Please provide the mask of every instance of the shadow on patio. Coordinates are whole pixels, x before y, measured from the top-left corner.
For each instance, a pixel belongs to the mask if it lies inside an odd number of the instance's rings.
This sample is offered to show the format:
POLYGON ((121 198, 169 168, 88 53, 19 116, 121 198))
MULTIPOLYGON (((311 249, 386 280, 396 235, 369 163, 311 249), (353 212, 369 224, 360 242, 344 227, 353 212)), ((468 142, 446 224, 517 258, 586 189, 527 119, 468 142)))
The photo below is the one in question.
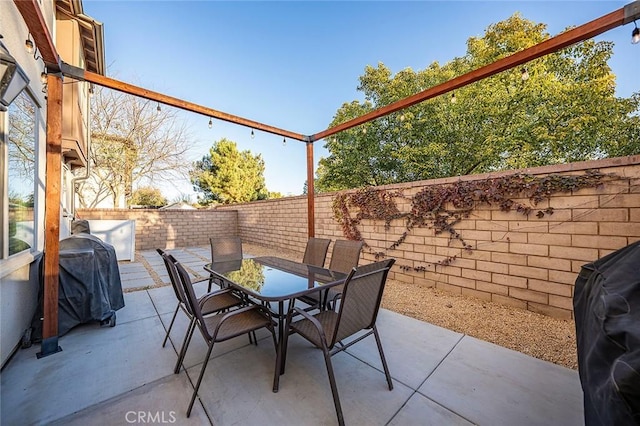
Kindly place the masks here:
MULTIPOLYGON (((154 251, 144 251, 133 263, 120 263, 123 288, 136 288, 164 282, 165 286, 125 293, 125 308, 117 312, 117 327, 101 328, 96 324, 81 325, 60 338, 61 353, 37 360, 38 346, 19 351, 2 372, 1 424, 123 425, 137 423, 212 424, 220 425, 243 424, 285 425, 290 424, 331 425, 337 422, 322 354, 296 335, 290 339, 286 373, 281 379, 279 393, 271 392, 275 355, 269 333, 262 331, 259 346, 252 346, 244 336, 216 345, 191 417, 187 420, 185 413, 206 348, 200 336, 195 336, 185 359, 186 373, 172 374, 178 349, 187 326, 186 318, 180 315, 171 333, 171 344, 162 349, 161 344, 176 303, 162 260, 154 251)), ((378 323, 395 389, 388 391, 373 337, 334 357, 334 366, 347 425, 471 424, 492 425, 560 425, 583 424, 582 394, 578 372, 386 310, 381 310, 378 323)), ((203 260, 209 257, 209 247, 170 251, 194 272, 202 273, 203 260)))

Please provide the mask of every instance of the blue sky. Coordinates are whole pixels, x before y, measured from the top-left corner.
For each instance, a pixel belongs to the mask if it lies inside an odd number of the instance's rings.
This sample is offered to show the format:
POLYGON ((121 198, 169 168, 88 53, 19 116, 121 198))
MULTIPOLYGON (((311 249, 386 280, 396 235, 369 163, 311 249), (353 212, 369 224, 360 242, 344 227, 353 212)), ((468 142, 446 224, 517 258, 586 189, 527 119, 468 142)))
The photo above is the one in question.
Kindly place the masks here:
MULTIPOLYGON (((489 25, 519 12, 527 19, 548 24, 547 31, 553 36, 568 26, 580 25, 622 7, 631 1, 538 1, 520 2, 506 1, 334 2, 292 1, 288 2, 154 1, 107 1, 83 0, 85 13, 104 24, 106 60, 112 77, 225 112, 307 135, 325 130, 342 103, 363 98, 357 90, 358 80, 366 66, 382 62, 395 73, 408 67, 419 71, 435 61, 444 63, 465 53, 467 38, 481 35, 489 25)), ((284 145, 281 137, 257 131, 254 139, 250 138, 250 129, 216 120, 212 129, 208 129, 208 117, 184 112, 193 140, 189 160, 201 159, 215 141, 225 137, 237 143, 239 149, 262 155, 266 165, 265 177, 268 189, 288 195, 301 195, 306 175, 306 152, 304 143, 290 140, 284 145)), ((630 44, 632 23, 609 31, 596 39, 615 42, 614 56, 609 63, 617 77, 618 95, 627 96, 640 89, 637 72, 640 56, 640 46, 630 44)), ((161 189, 170 198, 193 192, 186 180, 161 189)), ((315 161, 328 154, 322 140, 314 144, 315 161)))

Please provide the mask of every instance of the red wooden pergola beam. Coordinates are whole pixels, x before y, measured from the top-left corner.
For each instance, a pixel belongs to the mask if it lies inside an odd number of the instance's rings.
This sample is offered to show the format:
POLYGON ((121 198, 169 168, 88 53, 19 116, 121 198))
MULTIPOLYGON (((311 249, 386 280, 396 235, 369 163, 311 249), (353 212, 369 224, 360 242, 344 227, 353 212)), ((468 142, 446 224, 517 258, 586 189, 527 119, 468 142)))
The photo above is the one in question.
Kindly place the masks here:
POLYGON ((59 68, 60 59, 45 20, 42 14, 38 0, 14 0, 15 5, 21 14, 34 40, 35 45, 39 51, 42 58, 49 71, 58 72, 59 68))
POLYGON ((593 37, 637 18, 638 12, 633 10, 638 8, 639 0, 635 2, 592 21, 565 32, 536 45, 443 83, 358 117, 310 136, 311 142, 324 138, 411 106, 494 75, 579 42, 593 37))
POLYGON ((301 141, 306 141, 306 136, 301 134, 282 129, 238 116, 227 113, 147 89, 124 82, 63 63, 62 68, 63 75, 79 80, 90 82, 108 88, 147 99, 195 113, 270 133, 301 141))

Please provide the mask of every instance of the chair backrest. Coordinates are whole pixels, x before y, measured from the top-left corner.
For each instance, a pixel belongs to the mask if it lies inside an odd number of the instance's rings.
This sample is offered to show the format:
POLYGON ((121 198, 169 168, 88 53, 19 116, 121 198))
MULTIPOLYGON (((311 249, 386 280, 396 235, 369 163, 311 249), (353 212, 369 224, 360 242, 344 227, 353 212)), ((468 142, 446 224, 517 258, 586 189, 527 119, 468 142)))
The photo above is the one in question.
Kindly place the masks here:
POLYGON ((353 268, 358 266, 360 256, 364 242, 360 241, 350 240, 336 240, 333 247, 331 259, 329 267, 330 270, 341 272, 348 274, 351 270, 353 268))
POLYGON ((188 273, 180 263, 173 258, 173 256, 169 255, 169 259, 174 266, 185 294, 187 311, 196 318, 196 322, 206 340, 211 340, 212 336, 206 327, 200 306, 188 273))
POLYGON ((159 248, 155 250, 159 253, 163 260, 166 268, 169 275, 170 281, 175 294, 178 301, 182 303, 186 303, 186 299, 176 269, 172 262, 169 258, 169 256, 175 260, 175 258, 159 248))
POLYGON ((376 263, 363 266, 366 272, 359 271, 355 267, 351 272, 345 282, 338 311, 338 315, 335 332, 329 345, 330 349, 338 342, 363 329, 369 329, 374 326, 380 306, 385 285, 389 270, 395 262, 395 259, 387 259, 376 263))
POLYGON ((214 237, 210 238, 211 252, 211 262, 222 262, 242 259, 243 255, 242 248, 242 242, 240 237, 214 237))
POLYGON ((313 237, 308 240, 303 258, 303 263, 315 266, 324 267, 326 256, 331 240, 329 239, 322 239, 313 237))

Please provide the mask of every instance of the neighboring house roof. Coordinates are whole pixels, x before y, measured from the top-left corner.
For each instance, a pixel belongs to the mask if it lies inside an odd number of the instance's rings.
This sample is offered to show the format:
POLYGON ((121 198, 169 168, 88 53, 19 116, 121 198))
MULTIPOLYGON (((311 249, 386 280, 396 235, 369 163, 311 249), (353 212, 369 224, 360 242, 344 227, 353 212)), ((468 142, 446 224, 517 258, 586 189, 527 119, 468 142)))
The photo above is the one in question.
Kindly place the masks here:
POLYGON ((103 24, 84 14, 83 8, 81 0, 56 0, 56 10, 72 18, 78 22, 81 35, 86 70, 103 75, 105 75, 105 62, 104 41, 103 24))
POLYGON ((188 204, 183 202, 178 202, 180 203, 175 203, 159 208, 162 210, 171 209, 169 210, 178 209, 195 210, 196 208, 188 204))

